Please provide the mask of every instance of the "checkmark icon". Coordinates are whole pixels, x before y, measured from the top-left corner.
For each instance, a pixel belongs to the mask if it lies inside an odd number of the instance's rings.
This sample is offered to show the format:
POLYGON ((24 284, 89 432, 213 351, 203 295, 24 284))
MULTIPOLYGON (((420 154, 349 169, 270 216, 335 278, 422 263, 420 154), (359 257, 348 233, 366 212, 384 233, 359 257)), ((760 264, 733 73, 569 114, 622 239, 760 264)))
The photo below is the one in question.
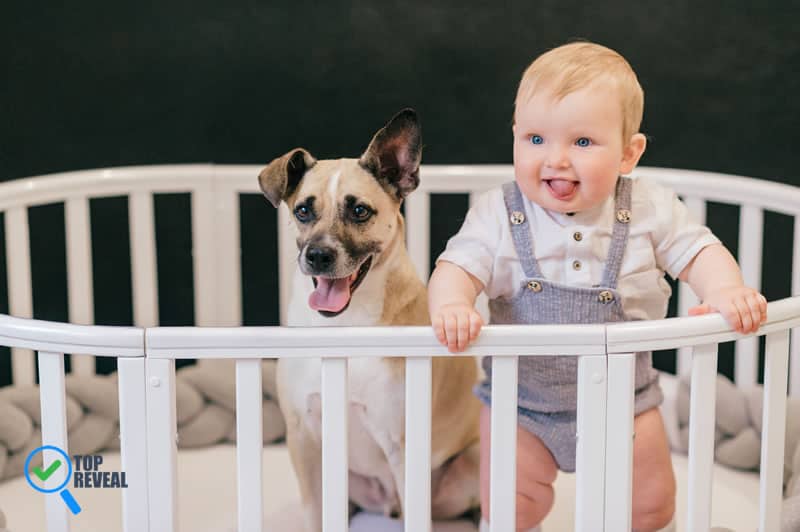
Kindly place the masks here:
POLYGON ((40 480, 45 481, 61 466, 61 460, 54 460, 47 469, 43 471, 39 467, 34 467, 32 470, 33 472, 40 480))

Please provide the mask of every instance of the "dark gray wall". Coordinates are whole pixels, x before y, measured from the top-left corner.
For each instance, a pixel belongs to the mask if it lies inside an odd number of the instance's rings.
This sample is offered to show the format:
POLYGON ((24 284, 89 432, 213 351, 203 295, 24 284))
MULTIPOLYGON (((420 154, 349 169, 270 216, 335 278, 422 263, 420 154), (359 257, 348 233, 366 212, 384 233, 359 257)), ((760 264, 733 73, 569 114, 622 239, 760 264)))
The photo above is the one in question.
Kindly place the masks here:
MULTIPOLYGON (((237 1, 119 5, 87 0, 76 3, 14 3, 4 6, 0 28, 0 68, 0 181, 51 172, 119 165, 198 162, 263 163, 300 144, 319 157, 355 156, 362 151, 373 132, 401 107, 414 106, 422 116, 426 163, 511 163, 510 119, 516 82, 532 58, 547 49, 575 38, 591 39, 621 51, 635 67, 647 95, 643 128, 651 140, 641 164, 730 172, 799 185, 795 130, 800 114, 800 47, 797 2, 766 2, 755 8, 747 2, 604 2, 596 7, 574 0, 527 2, 367 2, 283 5, 237 1)), ((127 203, 119 199, 92 202, 97 319, 98 323, 131 323, 127 233, 127 203)), ((183 324, 192 322, 190 242, 187 197, 166 195, 156 200, 162 323, 183 324)), ((274 212, 259 198, 242 198, 245 323, 275 323, 274 272, 264 269, 275 246, 264 236, 274 223, 274 212)), ((61 205, 32 209, 35 314, 44 319, 67 319, 61 205)), ((783 216, 768 214, 764 290, 770 299, 788 296, 791 222, 783 216)), ((434 228, 434 254, 458 227, 466 205, 462 197, 436 198, 442 222, 434 228)), ((734 250, 739 211, 723 206, 711 206, 708 223, 734 250)), ((0 283, 0 311, 8 311, 4 283, 0 283)), ((6 363, 0 354, 0 383, 6 363)))

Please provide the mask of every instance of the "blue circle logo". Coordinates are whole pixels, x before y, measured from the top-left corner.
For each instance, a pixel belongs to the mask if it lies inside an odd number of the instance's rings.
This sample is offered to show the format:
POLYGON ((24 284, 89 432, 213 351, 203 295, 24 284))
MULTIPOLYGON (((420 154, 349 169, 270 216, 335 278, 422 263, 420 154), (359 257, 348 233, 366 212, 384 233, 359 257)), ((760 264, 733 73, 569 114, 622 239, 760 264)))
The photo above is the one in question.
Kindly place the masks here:
POLYGON ((69 491, 65 488, 73 473, 72 463, 66 452, 58 447, 50 445, 45 445, 35 449, 29 453, 24 466, 24 471, 25 477, 30 486, 37 491, 47 494, 56 492, 60 492, 59 494, 73 514, 80 514, 81 508, 69 491), (60 454, 63 458, 67 468, 67 473, 62 483, 54 488, 42 488, 33 481, 31 477, 32 472, 40 481, 45 482, 64 466, 60 460, 55 460, 49 464, 45 464, 42 459, 43 468, 35 467, 30 469, 30 463, 35 455, 46 450, 49 450, 60 454))

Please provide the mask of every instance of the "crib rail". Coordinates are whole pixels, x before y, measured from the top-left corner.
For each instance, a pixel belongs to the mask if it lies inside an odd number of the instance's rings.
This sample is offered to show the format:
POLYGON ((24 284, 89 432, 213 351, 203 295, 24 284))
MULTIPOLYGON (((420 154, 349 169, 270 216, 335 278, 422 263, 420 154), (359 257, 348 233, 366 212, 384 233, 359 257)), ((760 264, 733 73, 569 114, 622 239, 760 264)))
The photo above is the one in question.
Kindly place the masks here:
MULTIPOLYGON (((237 370, 237 416, 240 530, 261 530, 261 470, 252 464, 261 464, 261 374, 257 367, 262 357, 322 357, 323 401, 323 467, 325 531, 345 532, 347 517, 347 358, 354 356, 406 356, 407 372, 407 421, 406 464, 407 530, 422 530, 430 521, 430 429, 430 393, 430 365, 432 356, 451 356, 436 341, 429 327, 307 328, 256 327, 222 328, 165 327, 147 329, 72 325, 0 316, 0 344, 39 350, 44 443, 68 448, 65 423, 63 352, 79 351, 95 355, 120 355, 120 403, 123 467, 141 488, 124 492, 124 530, 177 531, 175 359, 189 356, 236 359, 237 370), (146 433, 146 447, 132 435, 146 433)), ((493 531, 513 529, 515 512, 516 369, 518 356, 539 356, 556 352, 580 357, 579 370, 576 531, 597 530, 597 523, 603 522, 606 530, 624 530, 630 527, 634 353, 639 350, 693 346, 690 446, 690 530, 707 530, 710 525, 716 350, 719 342, 737 338, 718 314, 696 317, 608 325, 488 326, 470 350, 469 355, 494 355, 492 474, 493 531)), ((769 303, 769 319, 757 334, 767 336, 760 509, 760 531, 779 527, 790 329, 800 327, 800 296, 769 303)), ((63 504, 48 503, 48 530, 69 530, 68 517, 63 504)))
MULTIPOLYGON (((134 326, 151 327, 159 324, 153 196, 160 193, 186 193, 191 194, 195 324, 199 326, 239 326, 242 322, 239 195, 259 193, 256 177, 261 168, 257 165, 222 165, 196 164, 100 169, 34 177, 0 184, 0 211, 5 213, 10 315, 32 318, 33 313, 27 209, 33 206, 64 202, 67 243, 69 322, 88 325, 94 322, 90 225, 88 203, 93 198, 126 196, 129 206, 134 326)), ((794 243, 791 294, 800 294, 800 188, 738 176, 677 169, 638 167, 635 175, 653 178, 676 190, 696 217, 704 222, 707 201, 740 205, 739 259, 747 285, 760 288, 764 210, 768 210, 794 216, 794 243)), ((469 193, 471 202, 483 191, 514 178, 511 165, 423 165, 421 187, 407 199, 406 209, 408 250, 421 278, 427 279, 429 260, 430 194, 469 193)), ((278 214, 279 280, 280 323, 285 323, 292 273, 295 267, 294 237, 287 210, 281 207, 278 214)), ((743 388, 757 383, 757 340, 739 339, 736 346, 735 381, 743 388)), ((34 382, 34 365, 31 351, 14 347, 12 358, 13 381, 20 384, 34 382)), ((800 396, 800 345, 792 344, 790 394, 800 396)), ((697 301, 688 286, 681 282, 678 292, 679 311, 682 316, 697 301)), ((93 363, 89 357, 78 357, 72 371, 81 374, 92 373, 93 363)), ((691 359, 686 347, 678 353, 678 374, 687 374, 691 359)), ((485 300, 480 299, 480 308, 485 308, 485 300)))

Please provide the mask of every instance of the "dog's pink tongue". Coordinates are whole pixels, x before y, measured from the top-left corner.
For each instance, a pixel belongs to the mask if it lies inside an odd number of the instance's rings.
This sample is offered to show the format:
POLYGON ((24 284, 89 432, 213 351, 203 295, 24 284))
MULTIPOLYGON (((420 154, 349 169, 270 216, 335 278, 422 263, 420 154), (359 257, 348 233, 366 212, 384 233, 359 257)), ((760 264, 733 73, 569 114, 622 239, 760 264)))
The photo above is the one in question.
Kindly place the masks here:
POLYGON ((317 277, 317 285, 315 289, 309 296, 308 304, 312 309, 333 312, 337 312, 343 309, 350 299, 350 283, 349 278, 333 279, 317 277))
POLYGON ((571 196, 576 189, 577 183, 563 179, 553 179, 549 181, 549 183, 551 188, 556 196, 560 198, 565 198, 571 196))

